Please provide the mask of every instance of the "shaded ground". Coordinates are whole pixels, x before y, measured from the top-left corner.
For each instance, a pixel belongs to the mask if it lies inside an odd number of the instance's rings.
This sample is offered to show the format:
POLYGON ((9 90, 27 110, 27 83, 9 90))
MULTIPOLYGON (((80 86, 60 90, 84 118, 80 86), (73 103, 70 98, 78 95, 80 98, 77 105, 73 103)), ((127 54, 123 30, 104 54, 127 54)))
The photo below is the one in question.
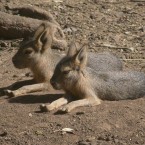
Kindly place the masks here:
MULTIPOLYGON (((5 145, 69 145, 73 144, 88 145, 132 145, 137 144, 141 145, 145 144, 145 99, 143 98, 135 100, 131 100, 114 102, 104 102, 99 106, 90 108, 88 107, 83 107, 75 110, 71 113, 61 115, 55 114, 55 111, 48 113, 39 113, 39 105, 42 103, 49 103, 59 96, 52 94, 48 94, 48 92, 44 92, 42 93, 37 93, 8 100, 3 103, 4 97, 0 97, 0 144, 5 145), (73 134, 69 133, 63 134, 60 130, 67 127, 74 129, 73 134)), ((51 1, 29 0, 13 0, 13 2, 2 0, 0 6, 0 10, 9 13, 4 6, 5 6, 9 3, 14 3, 19 5, 26 4, 30 4, 38 6, 51 12, 64 29, 68 40, 70 40, 72 36, 72 29, 76 32, 78 41, 84 40, 85 38, 89 39, 90 51, 111 51, 118 56, 123 59, 125 69, 141 70, 144 71, 145 61, 145 56, 144 52, 145 46, 145 2, 130 2, 127 0, 83 0, 55 0, 51 1), (113 46, 117 46, 114 49, 113 46)), ((17 70, 12 66, 11 58, 18 48, 18 42, 21 40, 4 40, 0 39, 0 88, 7 86, 19 80, 31 79, 27 74, 28 70, 17 70)))

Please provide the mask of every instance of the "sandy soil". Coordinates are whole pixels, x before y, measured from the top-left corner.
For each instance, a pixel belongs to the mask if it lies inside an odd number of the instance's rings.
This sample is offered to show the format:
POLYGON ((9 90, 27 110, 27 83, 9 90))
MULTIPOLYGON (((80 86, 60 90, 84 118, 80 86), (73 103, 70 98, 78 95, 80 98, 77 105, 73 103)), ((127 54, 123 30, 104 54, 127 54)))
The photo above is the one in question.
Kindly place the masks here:
MULTIPOLYGON (((137 100, 111 101, 113 102, 105 101, 100 105, 96 107, 85 107, 79 108, 68 114, 57 114, 53 111, 48 113, 39 113, 39 105, 42 103, 49 103, 59 97, 59 95, 49 94, 49 92, 40 92, 24 96, 20 96, 16 98, 9 99, 5 96, 0 97, 0 144, 3 145, 73 145, 77 144, 80 145, 134 145, 136 144, 141 145, 145 144, 145 98, 135 99, 137 100), (64 133, 60 130, 64 128, 73 128, 73 133, 64 133)), ((0 9, 2 11, 8 12, 5 7, 9 3, 20 5, 27 4, 38 6, 51 12, 63 28, 69 42, 72 37, 72 30, 76 32, 78 41, 82 42, 86 37, 89 41, 90 51, 96 52, 111 51, 122 59, 124 64, 124 69, 129 69, 141 71, 145 71, 145 56, 144 52, 145 46, 145 2, 132 2, 128 0, 52 0, 43 1, 39 0, 1 0, 0 9)), ((28 74, 29 70, 19 70, 15 69, 11 61, 12 56, 14 55, 18 48, 18 44, 20 40, 3 40, 1 37, 0 42, 0 88, 8 86, 17 81, 31 79, 31 78, 28 74)))

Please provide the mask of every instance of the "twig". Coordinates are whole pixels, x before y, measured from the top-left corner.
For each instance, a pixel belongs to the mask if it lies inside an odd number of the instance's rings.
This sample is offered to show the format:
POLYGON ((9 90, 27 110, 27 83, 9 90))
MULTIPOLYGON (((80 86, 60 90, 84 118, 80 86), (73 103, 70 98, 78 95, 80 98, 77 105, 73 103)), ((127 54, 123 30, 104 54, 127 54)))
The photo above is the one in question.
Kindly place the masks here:
POLYGON ((126 49, 133 50, 131 48, 125 47, 119 47, 112 45, 108 44, 104 44, 102 45, 98 45, 95 47, 106 47, 118 49, 126 49))
POLYGON ((28 132, 26 131, 22 131, 24 132, 20 132, 19 135, 26 133, 28 132))

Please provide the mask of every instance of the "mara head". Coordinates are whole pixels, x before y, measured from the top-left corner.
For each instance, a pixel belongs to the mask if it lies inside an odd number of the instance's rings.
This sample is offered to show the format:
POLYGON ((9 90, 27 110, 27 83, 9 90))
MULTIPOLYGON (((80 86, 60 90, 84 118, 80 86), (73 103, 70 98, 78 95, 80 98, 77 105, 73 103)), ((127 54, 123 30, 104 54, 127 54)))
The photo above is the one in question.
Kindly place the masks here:
POLYGON ((15 67, 21 69, 25 68, 29 68, 34 65, 32 64, 37 62, 46 52, 47 51, 51 51, 50 46, 51 48, 52 40, 51 27, 49 27, 44 23, 42 23, 38 28, 35 33, 33 37, 29 40, 25 42, 24 40, 20 45, 20 47, 16 54, 13 56, 12 60, 15 67))
POLYGON ((75 47, 70 47, 66 56, 60 60, 60 61, 56 66, 54 73, 50 81, 50 82, 54 88, 55 89, 62 89, 67 90, 68 87, 76 84, 82 74, 87 62, 87 58, 86 45, 85 43, 77 52, 77 48, 75 47))

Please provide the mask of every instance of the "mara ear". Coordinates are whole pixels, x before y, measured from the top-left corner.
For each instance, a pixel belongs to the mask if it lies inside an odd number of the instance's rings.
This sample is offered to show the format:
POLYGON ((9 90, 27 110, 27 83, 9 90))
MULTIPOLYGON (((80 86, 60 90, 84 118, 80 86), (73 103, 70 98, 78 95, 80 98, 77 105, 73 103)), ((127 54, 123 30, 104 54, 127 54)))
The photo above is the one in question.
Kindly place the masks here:
POLYGON ((40 50, 42 46, 42 41, 41 43, 40 39, 45 30, 45 23, 42 23, 37 29, 34 34, 33 38, 34 42, 34 44, 36 51, 40 51, 40 50))
POLYGON ((71 42, 71 44, 70 42, 68 49, 69 47, 68 51, 67 56, 71 56, 70 57, 74 56, 77 52, 77 45, 75 41, 75 36, 76 38, 75 33, 73 30, 73 36, 71 42))
POLYGON ((39 43, 40 41, 42 43, 41 52, 46 52, 44 51, 48 49, 51 50, 52 43, 53 41, 51 29, 49 27, 47 28, 46 28, 44 32, 42 34, 39 39, 39 43))
POLYGON ((42 23, 37 29, 34 34, 33 38, 34 40, 38 40, 40 36, 44 31, 46 27, 46 24, 44 23, 42 23))
POLYGON ((77 47, 75 41, 73 39, 69 45, 69 47, 68 51, 67 56, 70 56, 71 57, 75 55, 77 51, 77 47))
POLYGON ((75 53, 74 60, 75 66, 79 66, 80 68, 84 68, 86 66, 87 62, 87 44, 84 44, 76 54, 75 53))
POLYGON ((34 35, 35 45, 35 46, 37 50, 42 52, 48 48, 50 48, 52 44, 52 35, 50 30, 51 28, 46 26, 45 22, 44 24, 43 22, 38 28, 35 33, 34 35))

